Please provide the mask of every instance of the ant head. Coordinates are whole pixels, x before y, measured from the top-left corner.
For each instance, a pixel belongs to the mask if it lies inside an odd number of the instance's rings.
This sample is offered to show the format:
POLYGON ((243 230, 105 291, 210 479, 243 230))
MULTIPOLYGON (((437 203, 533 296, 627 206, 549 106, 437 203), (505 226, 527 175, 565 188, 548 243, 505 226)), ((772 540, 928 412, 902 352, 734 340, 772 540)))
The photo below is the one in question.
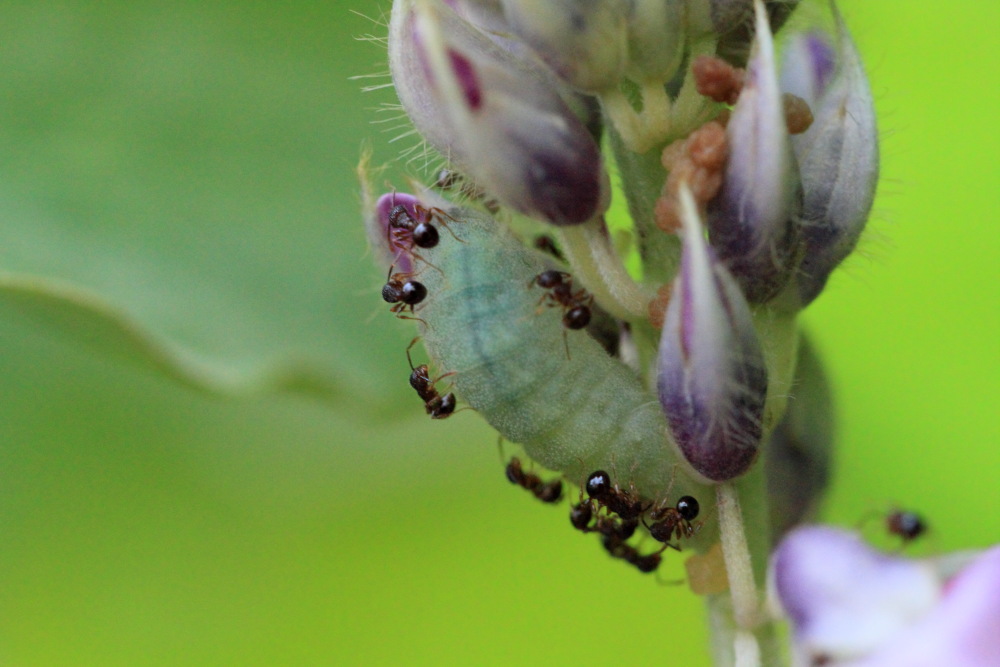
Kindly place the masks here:
POLYGON ((563 283, 563 279, 564 273, 557 270, 546 270, 536 276, 536 281, 539 286, 546 289, 552 288, 563 283))
POLYGON ((383 286, 381 294, 384 301, 388 303, 399 303, 404 297, 403 288, 395 281, 390 280, 383 286))
POLYGON ((513 457, 507 464, 505 471, 507 479, 513 484, 518 484, 521 476, 522 470, 520 461, 517 457, 513 457))

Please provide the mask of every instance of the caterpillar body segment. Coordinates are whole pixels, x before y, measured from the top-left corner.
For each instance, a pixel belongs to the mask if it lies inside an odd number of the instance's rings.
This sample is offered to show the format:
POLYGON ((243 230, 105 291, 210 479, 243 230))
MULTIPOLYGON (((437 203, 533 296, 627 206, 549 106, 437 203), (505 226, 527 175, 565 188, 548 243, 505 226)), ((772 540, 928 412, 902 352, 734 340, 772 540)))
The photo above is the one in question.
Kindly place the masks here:
POLYGON ((543 254, 525 247, 509 230, 484 215, 460 208, 447 209, 465 243, 443 243, 422 253, 441 270, 422 273, 429 294, 420 311, 422 336, 428 353, 442 371, 454 373, 455 391, 508 440, 522 444, 527 454, 546 468, 562 471, 568 479, 580 484, 596 469, 609 469, 623 487, 633 487, 642 497, 652 500, 683 495, 708 496, 707 489, 687 476, 667 436, 666 423, 656 396, 645 389, 631 369, 607 354, 600 344, 583 331, 565 331, 560 309, 538 306, 538 290, 529 288, 534 276, 551 267, 543 254))

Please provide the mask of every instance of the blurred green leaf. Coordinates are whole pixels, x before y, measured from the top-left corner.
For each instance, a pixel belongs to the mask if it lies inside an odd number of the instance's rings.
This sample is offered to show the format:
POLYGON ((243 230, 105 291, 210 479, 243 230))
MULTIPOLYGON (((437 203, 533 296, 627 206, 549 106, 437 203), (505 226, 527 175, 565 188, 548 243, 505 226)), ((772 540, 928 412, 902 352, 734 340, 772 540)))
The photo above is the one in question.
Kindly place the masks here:
POLYGON ((88 345, 92 352, 111 358, 116 358, 161 373, 196 389, 223 394, 265 393, 271 391, 294 391, 316 395, 331 401, 342 396, 333 371, 324 376, 305 360, 290 360, 275 362, 270 368, 260 364, 246 369, 201 355, 198 351, 157 336, 95 293, 60 281, 41 277, 0 274, 0 312, 5 308, 13 309, 39 323, 88 345))
POLYGON ((4 303, 33 312, 105 353, 113 353, 190 384, 215 391, 295 391, 378 411, 384 400, 407 392, 402 346, 413 330, 390 316, 378 295, 381 276, 365 253, 364 233, 351 168, 370 129, 367 107, 391 97, 391 91, 366 99, 347 75, 370 73, 384 56, 378 47, 355 44, 350 36, 374 30, 370 21, 348 12, 349 2, 289 8, 237 3, 174 4, 149 2, 6 6, 3 13, 0 126, 0 267, 11 273, 4 286, 4 303), (398 372, 392 374, 381 355, 358 354, 359 349, 399 348, 398 372))

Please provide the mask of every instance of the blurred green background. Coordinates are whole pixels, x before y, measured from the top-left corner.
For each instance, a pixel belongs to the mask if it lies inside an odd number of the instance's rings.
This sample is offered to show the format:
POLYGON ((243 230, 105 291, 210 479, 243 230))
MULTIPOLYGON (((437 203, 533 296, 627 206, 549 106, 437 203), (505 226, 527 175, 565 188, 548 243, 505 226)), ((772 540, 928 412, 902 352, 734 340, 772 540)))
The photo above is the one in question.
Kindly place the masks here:
MULTIPOLYGON (((407 385, 404 349, 414 329, 388 315, 377 293, 384 277, 366 254, 353 169, 366 136, 384 161, 414 138, 389 145, 392 112, 375 112, 392 91, 363 94, 351 75, 385 72, 383 47, 356 37, 385 30, 357 13, 378 18, 389 2, 5 2, 0 12, 0 271, 47 276, 93 291, 160 337, 166 352, 230 385, 292 385, 314 389, 223 398, 179 383, 145 365, 103 352, 100 326, 66 328, 66 313, 8 288, 0 304, 0 665, 261 664, 707 664, 701 605, 694 597, 606 558, 595 541, 572 533, 564 510, 545 507, 506 483, 492 434, 472 411, 432 424, 407 385)), ((836 477, 825 518, 848 526, 896 503, 924 512, 934 529, 917 554, 980 546, 1000 540, 998 425, 997 130, 990 119, 997 105, 995 32, 1000 12, 991 2, 843 1, 841 6, 866 60, 880 112, 884 173, 868 237, 804 318, 828 364, 838 397, 840 430, 836 477)), ((678 559, 670 559, 664 578, 680 574, 678 559)))

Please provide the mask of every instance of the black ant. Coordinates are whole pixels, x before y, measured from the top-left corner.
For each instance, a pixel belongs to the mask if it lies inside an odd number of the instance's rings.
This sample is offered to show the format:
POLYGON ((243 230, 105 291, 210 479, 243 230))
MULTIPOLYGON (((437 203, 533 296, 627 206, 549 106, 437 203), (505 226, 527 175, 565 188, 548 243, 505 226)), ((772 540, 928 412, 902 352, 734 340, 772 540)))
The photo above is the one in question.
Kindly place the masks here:
POLYGON ((574 528, 585 533, 596 532, 607 538, 612 538, 623 542, 631 538, 638 526, 638 520, 634 518, 630 519, 621 519, 606 515, 598 515, 595 522, 591 525, 594 515, 593 501, 589 500, 585 501, 581 500, 578 504, 571 506, 570 521, 574 528))
POLYGON ((415 315, 414 306, 422 302, 427 297, 427 288, 421 283, 411 279, 413 273, 393 273, 394 266, 391 266, 387 277, 387 281, 382 289, 382 297, 387 303, 396 304, 389 310, 402 319, 414 319, 424 321, 416 317, 408 317, 402 314, 407 308, 415 315))
POLYGON ((432 381, 429 374, 429 367, 425 364, 414 367, 409 351, 418 339, 416 337, 410 344, 406 351, 407 356, 411 369, 410 384, 425 403, 425 409, 432 419, 445 419, 455 412, 456 402, 454 394, 450 392, 441 397, 434 384, 451 373, 443 375, 432 381))
POLYGON ((609 474, 601 469, 588 476, 585 488, 589 496, 610 512, 615 514, 624 521, 637 520, 648 507, 643 505, 643 501, 631 493, 621 490, 617 485, 613 485, 609 474))
MULTIPOLYGON (((389 211, 387 232, 390 244, 402 250, 411 250, 414 246, 425 249, 436 247, 440 240, 439 232, 432 223, 435 219, 451 231, 444 219, 455 220, 440 208, 433 207, 427 208, 415 203, 413 208, 418 218, 413 217, 405 205, 397 204, 389 211)), ((452 231, 452 236, 459 240, 452 231)))
POLYGON ((905 544, 919 537, 925 533, 927 529, 926 524, 920 515, 911 511, 899 510, 895 510, 886 516, 886 526, 889 532, 900 537, 905 544))
POLYGON ((661 552, 654 552, 643 556, 637 549, 614 536, 604 535, 602 539, 602 544, 606 550, 612 557, 624 560, 638 569, 641 573, 651 573, 657 570, 662 561, 661 552))
POLYGON ((514 456, 506 466, 506 476, 511 483, 516 484, 529 491, 538 499, 546 503, 556 503, 562 498, 562 481, 555 479, 544 483, 539 476, 524 471, 519 459, 514 456))
POLYGON ((528 286, 537 285, 549 291, 540 299, 539 303, 546 302, 550 306, 562 306, 564 310, 562 321, 564 327, 568 329, 577 330, 585 328, 590 322, 592 315, 591 306, 593 302, 593 296, 588 294, 583 288, 574 293, 571 275, 565 272, 557 270, 546 270, 534 277, 528 286))
POLYGON ((700 508, 698 501, 690 496, 684 496, 679 499, 674 507, 658 507, 650 511, 649 517, 653 524, 647 524, 643 521, 653 538, 665 544, 661 551, 669 547, 680 552, 681 548, 669 541, 674 537, 678 540, 691 537, 701 528, 700 524, 696 526, 690 522, 698 516, 700 508))

